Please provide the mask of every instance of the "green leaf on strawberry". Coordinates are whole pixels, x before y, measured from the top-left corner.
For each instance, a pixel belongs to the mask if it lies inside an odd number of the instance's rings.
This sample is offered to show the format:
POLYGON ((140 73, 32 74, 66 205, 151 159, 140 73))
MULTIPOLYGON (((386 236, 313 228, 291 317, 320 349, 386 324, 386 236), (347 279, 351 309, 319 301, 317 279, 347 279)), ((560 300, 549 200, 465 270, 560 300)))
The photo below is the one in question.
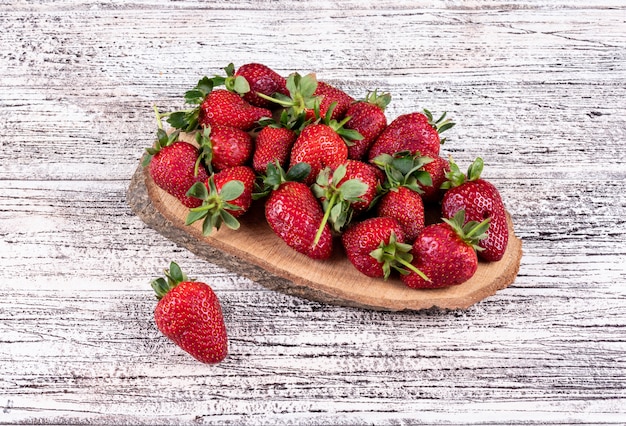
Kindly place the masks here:
POLYGON ((226 182, 218 192, 212 175, 208 181, 208 190, 206 185, 200 182, 193 185, 189 190, 187 196, 198 198, 203 200, 202 206, 191 208, 186 218, 185 225, 189 225, 203 219, 202 227, 203 235, 210 235, 213 229, 219 229, 223 223, 229 228, 235 230, 240 227, 239 221, 228 211, 236 211, 242 208, 229 202, 234 200, 243 194, 245 188, 243 182, 236 180, 226 182))

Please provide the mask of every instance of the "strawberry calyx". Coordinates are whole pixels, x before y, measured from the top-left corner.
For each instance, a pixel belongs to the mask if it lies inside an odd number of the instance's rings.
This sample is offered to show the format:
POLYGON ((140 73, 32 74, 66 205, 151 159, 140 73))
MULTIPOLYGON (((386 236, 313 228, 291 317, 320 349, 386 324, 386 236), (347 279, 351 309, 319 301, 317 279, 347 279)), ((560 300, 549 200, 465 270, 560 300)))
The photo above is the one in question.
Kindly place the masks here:
MULTIPOLYGON (((449 119, 445 119, 447 112, 442 113, 442 114, 438 119, 434 119, 433 114, 427 109, 423 109, 423 113, 428 119, 428 123, 440 134, 449 129, 455 126, 456 123, 453 122, 449 119)), ((444 144, 447 139, 443 138, 440 140, 440 144, 444 144)))
POLYGON ((392 268, 403 275, 408 275, 411 271, 417 274, 425 280, 430 281, 430 279, 420 270, 416 266, 412 265, 413 256, 410 252, 413 247, 409 244, 398 242, 395 233, 391 232, 388 244, 383 240, 378 247, 370 253, 370 256, 375 259, 378 263, 382 264, 383 273, 383 277, 386 281, 391 273, 392 268))
POLYGON ((183 282, 194 281, 194 279, 189 277, 184 273, 176 262, 172 261, 170 264, 169 269, 165 269, 164 272, 165 278, 161 277, 153 279, 151 282, 151 286, 155 292, 158 300, 162 299, 167 293, 179 284, 183 282))
POLYGON ((198 182, 191 186, 186 195, 190 197, 201 199, 203 202, 200 207, 191 208, 186 218, 185 225, 190 225, 199 220, 203 220, 202 225, 202 229, 203 235, 208 236, 214 228, 218 230, 223 223, 229 228, 234 230, 239 229, 240 223, 229 211, 241 210, 241 207, 228 202, 236 199, 243 194, 245 188, 243 182, 236 180, 232 180, 225 183, 218 192, 214 180, 214 174, 208 180, 206 186, 203 182, 198 182))
POLYGON ((465 224, 465 210, 463 209, 457 211, 453 217, 449 219, 444 218, 443 221, 451 227, 454 231, 464 242, 472 247, 477 251, 481 251, 485 249, 478 245, 480 241, 485 239, 488 237, 487 232, 490 225, 491 218, 487 218, 481 222, 473 221, 469 221, 465 224))
POLYGON ((385 172, 386 178, 383 185, 380 189, 384 193, 398 188, 404 186, 420 194, 423 192, 420 185, 425 186, 432 186, 432 178, 428 172, 422 169, 425 165, 433 161, 432 157, 423 156, 418 152, 413 154, 409 151, 399 151, 392 155, 388 154, 381 154, 373 159, 371 162, 385 172))
POLYGON ((311 188, 313 193, 321 202, 324 213, 324 215, 314 239, 313 246, 317 245, 327 222, 331 225, 331 229, 338 233, 350 222, 353 213, 352 204, 363 201, 362 196, 368 191, 368 185, 358 178, 349 179, 342 182, 346 174, 347 170, 346 165, 340 165, 334 171, 327 167, 321 170, 311 188))
MULTIPOLYGON (((180 132, 177 130, 168 134, 163 128, 162 122, 161 118, 164 116, 159 113, 158 107, 154 106, 155 116, 156 114, 157 126, 156 139, 155 144, 151 147, 146 148, 146 154, 142 161, 142 166, 147 166, 151 162, 152 158, 164 148, 173 144, 173 143, 178 141, 180 132)), ((197 169, 195 174, 197 175, 197 169)))
POLYGON ((377 89, 373 91, 369 91, 365 98, 355 101, 358 102, 366 102, 370 104, 378 106, 383 112, 389 104, 391 100, 391 93, 386 93, 378 94, 377 89))
POLYGON ((289 93, 289 96, 277 92, 272 97, 258 92, 257 96, 272 102, 276 103, 282 107, 290 109, 292 116, 296 117, 304 113, 308 110, 319 110, 320 98, 314 95, 318 82, 315 74, 311 73, 303 76, 296 72, 294 72, 287 77, 286 82, 286 86, 289 93))
POLYGON ((311 170, 311 166, 307 163, 298 163, 294 165, 286 171, 281 166, 278 160, 273 163, 268 163, 265 174, 260 174, 255 182, 255 187, 252 194, 252 199, 255 200, 262 198, 268 195, 274 190, 284 183, 289 181, 302 182, 307 178, 311 170))
POLYGON ((354 141, 362 140, 364 138, 358 130, 344 128, 344 125, 352 118, 351 116, 345 117, 340 121, 332 119, 332 114, 337 105, 337 102, 332 102, 328 108, 324 116, 325 117, 320 117, 319 107, 315 110, 315 114, 319 123, 327 125, 332 129, 343 139, 347 146, 351 146, 354 145, 354 141))
POLYGON ((194 173, 196 173, 200 166, 200 163, 204 163, 210 173, 213 173, 213 168, 212 164, 213 156, 213 145, 210 137, 211 133, 211 126, 206 126, 200 131, 195 134, 195 140, 199 147, 198 157, 195 164, 194 173))
POLYGON ((249 83, 244 76, 235 76, 235 68, 233 63, 229 63, 224 69, 226 76, 215 75, 211 80, 214 87, 223 85, 229 91, 242 95, 248 93, 251 89, 249 83))
POLYGON ((468 181, 475 181, 479 179, 482 173, 484 167, 484 163, 481 157, 477 157, 469 166, 466 175, 462 172, 457 164, 453 160, 451 156, 449 159, 450 171, 445 173, 446 181, 441 185, 441 189, 448 189, 460 186, 461 185, 468 181))

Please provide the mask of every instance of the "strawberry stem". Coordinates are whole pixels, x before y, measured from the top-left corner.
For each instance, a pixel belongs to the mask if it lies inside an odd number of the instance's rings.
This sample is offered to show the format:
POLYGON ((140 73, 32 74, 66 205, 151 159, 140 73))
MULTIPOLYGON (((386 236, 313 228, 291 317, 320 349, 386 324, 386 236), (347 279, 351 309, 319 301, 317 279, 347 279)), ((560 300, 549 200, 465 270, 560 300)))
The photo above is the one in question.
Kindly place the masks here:
POLYGON ((396 258, 397 262, 414 272, 426 281, 431 282, 431 279, 427 277, 424 273, 412 264, 409 262, 401 258, 396 258))
POLYGON ((336 204, 339 193, 335 192, 328 201, 328 205, 314 239, 313 244, 314 248, 318 243, 324 230, 325 226, 328 221, 333 206, 336 204))

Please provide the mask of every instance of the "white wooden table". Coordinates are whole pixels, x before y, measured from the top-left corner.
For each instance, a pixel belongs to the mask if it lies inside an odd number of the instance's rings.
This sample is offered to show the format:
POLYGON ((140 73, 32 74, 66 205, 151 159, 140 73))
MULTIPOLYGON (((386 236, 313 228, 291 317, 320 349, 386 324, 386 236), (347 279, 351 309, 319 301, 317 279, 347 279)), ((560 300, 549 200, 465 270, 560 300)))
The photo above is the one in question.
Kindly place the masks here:
POLYGON ((137 0, 133 2, 87 1, 0 1, 0 423, 169 424, 417 424, 626 424, 626 192, 626 4, 622 1, 392 1, 221 1, 217 2, 137 0), (229 63, 263 62, 284 75, 293 71, 310 72, 358 97, 373 88, 393 93, 388 117, 428 108, 436 112, 447 111, 456 122, 443 149, 465 167, 479 154, 486 160, 484 176, 498 186, 525 247, 517 280, 508 288, 464 311, 380 312, 317 303, 271 291, 250 280, 197 257, 158 234, 133 215, 124 196, 143 149, 153 142, 155 126, 152 105, 168 110, 181 107, 182 94, 202 76, 218 73, 229 63), (210 283, 222 301, 230 338, 230 356, 218 366, 200 365, 160 335, 151 313, 156 302, 148 282, 174 259, 192 275, 210 283))

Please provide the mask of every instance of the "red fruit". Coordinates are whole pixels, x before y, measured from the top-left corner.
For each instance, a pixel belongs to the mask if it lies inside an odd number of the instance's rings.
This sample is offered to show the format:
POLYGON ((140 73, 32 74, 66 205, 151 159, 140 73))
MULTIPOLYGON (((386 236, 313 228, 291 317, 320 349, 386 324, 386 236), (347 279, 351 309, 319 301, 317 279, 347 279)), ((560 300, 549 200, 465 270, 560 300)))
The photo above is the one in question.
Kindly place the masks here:
POLYGON ((346 176, 340 181, 340 185, 350 179, 357 179, 366 184, 367 188, 366 192, 359 197, 362 201, 355 202, 351 204, 353 210, 356 215, 367 210, 370 206, 375 198, 378 194, 378 190, 382 176, 379 169, 371 165, 371 164, 349 159, 345 162, 346 170, 346 176))
POLYGON ((446 173, 450 171, 449 163, 444 157, 434 156, 431 161, 422 167, 422 170, 428 172, 431 177, 432 185, 426 185, 419 183, 420 188, 422 191, 421 195, 422 199, 425 203, 438 203, 442 198, 445 191, 441 189, 441 185, 446 181, 446 173))
POLYGON ((344 128, 358 131, 364 138, 354 142, 348 147, 350 159, 360 160, 364 158, 368 151, 371 145, 387 126, 387 119, 384 112, 392 97, 388 94, 378 95, 375 91, 368 94, 365 100, 355 102, 350 105, 345 114, 346 117, 350 117, 349 121, 344 125, 344 128))
POLYGON ((416 112, 399 116, 393 121, 389 125, 372 144, 368 153, 368 158, 370 161, 382 154, 387 154, 392 155, 401 151, 408 151, 412 154, 418 153, 432 157, 439 156, 441 140, 439 134, 455 125, 447 120, 443 121, 445 114, 437 121, 433 121, 432 116, 426 109, 424 113, 416 112))
POLYGON ((253 106, 244 100, 239 94, 223 89, 216 89, 207 94, 200 106, 198 114, 198 124, 202 127, 225 126, 232 127, 246 131, 251 130, 261 118, 271 118, 272 114, 270 110, 253 106))
POLYGON ((318 244, 313 243, 324 214, 320 205, 308 186, 303 183, 289 181, 282 184, 269 195, 265 205, 265 217, 273 232, 277 235, 291 248, 313 259, 328 259, 332 253, 332 236, 329 226, 325 225, 319 239, 318 244))
POLYGON ((396 219, 400 224, 404 233, 406 243, 413 242, 424 227, 425 223, 424 210, 424 205, 420 194, 415 191, 404 186, 400 186, 391 189, 384 195, 381 198, 377 205, 377 212, 378 216, 389 217, 396 219))
POLYGON ((276 104, 258 96, 257 92, 268 96, 272 96, 276 93, 280 93, 284 95, 289 95, 286 85, 286 79, 265 65, 257 63, 250 63, 241 66, 235 73, 235 76, 243 76, 247 81, 251 90, 243 95, 243 99, 254 106, 265 108, 273 108, 277 106, 276 104))
POLYGON ((326 167, 334 168, 346 162, 348 155, 348 149, 346 143, 333 128, 325 124, 313 124, 304 128, 293 145, 290 158, 290 167, 298 163, 308 163, 311 167, 311 172, 305 182, 309 185, 313 183, 321 170, 326 167))
POLYGON ((412 257, 409 252, 411 246, 404 243, 404 234, 400 225, 395 219, 387 217, 373 217, 352 225, 343 234, 341 238, 344 249, 349 260, 358 271, 370 277, 381 277, 387 280, 393 268, 406 275, 406 268, 412 269, 417 273, 421 273, 410 264, 412 257))
MULTIPOLYGON (((336 104, 331 114, 331 119, 339 121, 345 116, 350 105, 354 100, 352 97, 343 91, 322 81, 318 81, 313 96, 320 98, 320 106, 319 104, 320 117, 324 117, 332 104, 336 102, 336 104)), ((306 113, 306 119, 316 119, 314 111, 312 109, 308 109, 306 113)))
POLYGON ((497 261, 503 257, 508 243, 508 230, 505 207, 497 188, 489 182, 480 178, 483 167, 483 162, 481 158, 477 158, 468 169, 467 176, 463 175, 455 163, 450 161, 450 172, 447 176, 449 180, 444 186, 447 190, 442 199, 442 216, 448 218, 453 217, 459 210, 464 210, 466 221, 481 221, 488 218, 491 220, 486 239, 480 241, 479 245, 483 250, 478 252, 478 256, 487 261, 497 261))
POLYGON ((216 125, 212 127, 203 129, 203 131, 196 133, 196 140, 201 149, 200 154, 206 166, 211 170, 219 171, 246 164, 252 155, 253 145, 253 140, 249 133, 233 127, 223 126, 216 125))
POLYGON ((188 194, 203 201, 201 205, 191 209, 187 216, 185 224, 189 225, 199 220, 203 219, 203 235, 209 235, 214 228, 219 229, 223 223, 235 230, 241 226, 236 218, 247 212, 251 205, 252 199, 252 194, 256 177, 252 169, 246 166, 238 166, 217 172, 209 178, 205 184, 198 183, 191 187, 188 194))
POLYGON ((281 167, 285 167, 290 155, 291 149, 297 137, 296 132, 288 128, 267 126, 262 129, 257 135, 255 143, 255 148, 252 161, 253 169, 258 173, 265 173, 268 163, 274 163, 278 161, 281 167))
POLYGON ((147 149, 149 154, 144 163, 148 168, 150 175, 157 186, 176 198, 187 207, 196 207, 200 205, 201 201, 186 195, 187 191, 196 183, 206 181, 208 175, 206 170, 201 166, 196 167, 199 155, 198 149, 189 143, 178 141, 173 142, 167 138, 174 140, 179 133, 174 133, 172 138, 167 136, 164 131, 159 130, 160 139, 163 145, 158 140, 155 147, 147 149))
POLYGON ((210 287, 205 283, 189 280, 182 272, 176 263, 172 262, 169 270, 164 271, 167 279, 159 278, 152 281, 152 286, 156 293, 159 300, 154 311, 154 316, 157 327, 163 334, 199 361, 205 363, 213 364, 218 363, 226 358, 228 351, 228 339, 222 311, 218 298, 210 287))
POLYGON ((484 231, 489 225, 488 220, 480 223, 469 222, 463 227, 465 213, 461 210, 457 216, 450 220, 425 227, 414 242, 411 251, 413 258, 412 264, 420 270, 427 276, 428 280, 418 274, 410 273, 401 277, 402 281, 411 288, 435 288, 458 285, 467 281, 475 274, 478 266, 478 260, 474 246, 477 240, 484 237, 484 231))
POLYGON ((215 186, 218 191, 221 191, 225 184, 231 181, 238 181, 242 183, 244 187, 243 193, 236 198, 228 202, 239 209, 226 209, 235 217, 240 217, 249 210, 252 202, 252 194, 256 177, 255 173, 250 167, 244 166, 236 166, 231 168, 220 171, 213 176, 215 186))

